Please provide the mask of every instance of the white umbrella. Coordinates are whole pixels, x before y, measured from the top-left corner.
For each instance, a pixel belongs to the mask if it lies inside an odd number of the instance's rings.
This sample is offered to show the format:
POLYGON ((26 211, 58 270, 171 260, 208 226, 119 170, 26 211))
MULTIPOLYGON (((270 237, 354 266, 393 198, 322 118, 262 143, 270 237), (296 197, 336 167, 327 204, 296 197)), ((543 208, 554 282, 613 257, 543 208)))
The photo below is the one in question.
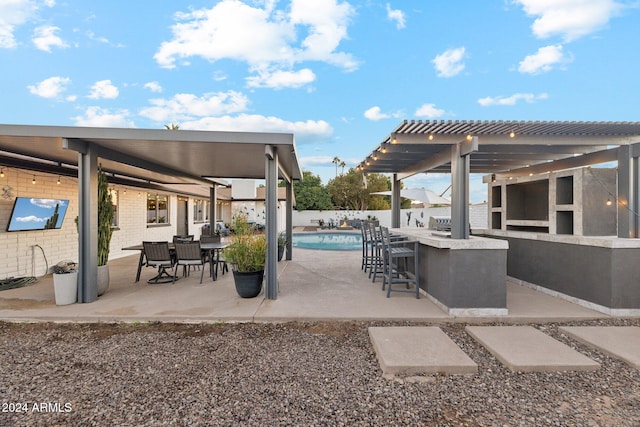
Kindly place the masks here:
MULTIPOLYGON (((444 205, 450 205, 451 201, 439 195, 432 190, 424 189, 401 189, 400 192, 401 197, 422 202, 429 205, 443 204, 444 205)), ((384 191, 380 192, 374 192, 370 194, 377 195, 385 195, 389 196, 393 193, 390 191, 384 191)))

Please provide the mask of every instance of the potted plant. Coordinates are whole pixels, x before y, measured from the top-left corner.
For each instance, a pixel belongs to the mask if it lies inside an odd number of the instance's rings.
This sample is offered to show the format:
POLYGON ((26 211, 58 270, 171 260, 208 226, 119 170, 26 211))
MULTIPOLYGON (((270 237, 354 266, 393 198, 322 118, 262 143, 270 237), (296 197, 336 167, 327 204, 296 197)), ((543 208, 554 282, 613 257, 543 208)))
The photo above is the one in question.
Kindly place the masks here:
POLYGON ((279 233, 277 242, 278 250, 278 261, 281 261, 283 257, 286 245, 287 245, 288 241, 284 232, 280 233, 279 233))
POLYGON ((106 176, 100 165, 98 169, 98 264, 98 296, 104 294, 107 290, 109 286, 109 270, 107 265, 110 248, 110 243, 113 231, 112 226, 113 222, 114 212, 109 186, 106 176))
POLYGON ((251 225, 247 223, 246 215, 237 215, 234 221, 233 228, 235 233, 232 237, 230 245, 224 249, 224 254, 225 258, 232 266, 236 290, 241 297, 248 298, 255 297, 261 292, 266 260, 266 254, 267 244, 264 234, 255 234, 251 225))
POLYGON ((70 261, 62 261, 53 266, 53 277, 55 301, 56 305, 66 305, 75 303, 77 300, 77 288, 78 278, 77 263, 70 261))

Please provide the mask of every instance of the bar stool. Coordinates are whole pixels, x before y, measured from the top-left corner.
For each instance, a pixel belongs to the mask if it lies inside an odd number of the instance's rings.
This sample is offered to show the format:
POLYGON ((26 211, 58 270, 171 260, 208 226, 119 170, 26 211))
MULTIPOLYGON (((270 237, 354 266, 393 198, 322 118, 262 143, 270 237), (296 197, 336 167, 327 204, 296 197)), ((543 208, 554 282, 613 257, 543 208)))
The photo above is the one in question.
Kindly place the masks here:
POLYGON ((387 298, 389 298, 391 292, 415 292, 409 287, 412 283, 415 287, 416 298, 419 299, 419 281, 418 246, 419 242, 416 240, 396 240, 389 235, 389 231, 387 227, 381 227, 381 232, 383 267, 383 279, 382 290, 387 290, 387 298), (407 271, 408 262, 413 257, 414 267, 414 273, 407 271), (406 289, 393 288, 393 284, 405 284, 406 289))
POLYGON ((368 223, 369 232, 369 236, 371 243, 371 254, 369 267, 369 273, 368 277, 372 279, 373 282, 375 282, 378 274, 383 274, 382 240, 381 238, 380 227, 375 226, 373 222, 368 223))
POLYGON ((369 221, 365 220, 361 224, 362 250, 362 258, 361 269, 366 272, 369 268, 371 264, 372 255, 373 249, 371 238, 370 239, 369 221))

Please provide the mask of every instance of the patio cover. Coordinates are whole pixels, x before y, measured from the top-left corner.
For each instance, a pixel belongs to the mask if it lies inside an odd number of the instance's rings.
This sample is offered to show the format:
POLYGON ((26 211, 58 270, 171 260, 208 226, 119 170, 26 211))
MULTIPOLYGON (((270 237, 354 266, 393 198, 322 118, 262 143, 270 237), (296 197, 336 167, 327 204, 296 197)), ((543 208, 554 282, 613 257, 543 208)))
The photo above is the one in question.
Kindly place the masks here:
POLYGON ((468 238, 468 181, 470 173, 484 173, 505 177, 534 174, 609 162, 618 161, 618 199, 635 208, 626 213, 619 213, 619 237, 640 237, 640 223, 631 212, 638 212, 640 207, 638 160, 640 156, 640 122, 510 121, 468 121, 464 120, 448 121, 409 121, 405 120, 396 127, 356 168, 363 173, 393 173, 392 200, 392 226, 398 227, 400 223, 399 203, 400 191, 399 181, 419 173, 452 173, 452 238, 468 238))
MULTIPOLYGON (((223 178, 242 178, 265 179, 267 190, 267 235, 269 250, 266 278, 267 298, 277 298, 276 256, 277 252, 277 180, 284 179, 287 183, 287 194, 292 196, 291 180, 301 180, 302 174, 298 162, 293 134, 207 131, 67 127, 0 124, 0 163, 52 173, 69 174, 69 170, 77 169, 79 183, 80 221, 80 273, 79 302, 92 302, 97 296, 96 282, 97 244, 97 215, 90 214, 97 209, 97 158, 111 179, 124 179, 149 185, 153 184, 181 190, 188 194, 210 194, 215 203, 215 184, 227 185, 223 178)), ((291 235, 291 204, 287 202, 287 233, 291 235)))

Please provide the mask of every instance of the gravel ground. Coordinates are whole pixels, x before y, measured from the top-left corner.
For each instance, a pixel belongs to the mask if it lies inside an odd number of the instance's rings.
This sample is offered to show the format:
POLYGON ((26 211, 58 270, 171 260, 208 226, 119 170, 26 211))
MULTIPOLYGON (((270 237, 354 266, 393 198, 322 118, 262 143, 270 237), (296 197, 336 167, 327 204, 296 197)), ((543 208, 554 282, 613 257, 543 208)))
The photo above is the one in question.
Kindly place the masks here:
MULTIPOLYGON (((464 331, 465 324, 438 324, 479 366, 479 373, 469 376, 447 375, 383 378, 368 336, 367 326, 401 325, 401 323, 373 322, 290 323, 272 324, 13 324, 0 322, 0 366, 1 426, 219 426, 270 426, 274 425, 321 426, 640 426, 640 371, 574 341, 558 332, 558 324, 533 325, 602 364, 595 372, 511 373, 464 331)), ((561 325, 640 325, 640 319, 615 319, 603 321, 573 322, 561 325)))

